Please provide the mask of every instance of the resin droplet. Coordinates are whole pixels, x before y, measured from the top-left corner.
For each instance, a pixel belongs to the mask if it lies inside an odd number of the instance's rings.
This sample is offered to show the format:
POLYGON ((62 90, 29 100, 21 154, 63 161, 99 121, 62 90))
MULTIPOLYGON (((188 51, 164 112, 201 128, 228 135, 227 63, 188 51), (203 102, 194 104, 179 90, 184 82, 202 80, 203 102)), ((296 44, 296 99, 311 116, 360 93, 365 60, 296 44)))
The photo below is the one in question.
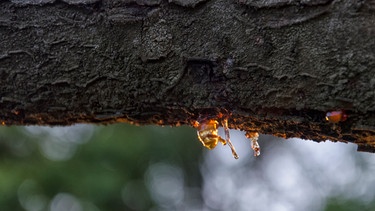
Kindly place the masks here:
POLYGON ((335 111, 327 112, 326 116, 326 120, 330 122, 331 123, 337 123, 341 121, 345 121, 347 119, 347 115, 344 111, 340 110, 339 111, 335 111))
POLYGON ((224 119, 222 122, 225 133, 226 138, 226 142, 227 142, 229 147, 231 148, 232 154, 235 159, 238 159, 239 158, 238 154, 237 154, 235 149, 230 140, 230 133, 228 125, 228 123, 227 119, 224 119))
POLYGON ((217 146, 218 142, 220 142, 224 145, 228 144, 232 151, 232 153, 235 159, 239 158, 236 152, 234 147, 231 142, 230 139, 228 124, 227 119, 222 120, 222 123, 224 128, 226 139, 224 139, 218 135, 218 128, 219 124, 217 120, 211 119, 209 120, 205 120, 200 122, 196 121, 193 126, 197 129, 197 133, 199 141, 203 144, 203 146, 209 149, 213 149, 217 146))
POLYGON ((226 144, 226 141, 219 136, 218 133, 218 125, 219 123, 215 120, 209 120, 200 122, 195 121, 194 127, 197 129, 197 133, 199 141, 203 144, 203 146, 209 149, 212 149, 216 147, 219 141, 224 145, 226 144))
POLYGON ((258 142, 257 143, 259 135, 257 132, 247 132, 246 135, 246 137, 250 139, 251 143, 251 148, 252 148, 254 152, 254 156, 259 156, 260 154, 260 146, 258 142))

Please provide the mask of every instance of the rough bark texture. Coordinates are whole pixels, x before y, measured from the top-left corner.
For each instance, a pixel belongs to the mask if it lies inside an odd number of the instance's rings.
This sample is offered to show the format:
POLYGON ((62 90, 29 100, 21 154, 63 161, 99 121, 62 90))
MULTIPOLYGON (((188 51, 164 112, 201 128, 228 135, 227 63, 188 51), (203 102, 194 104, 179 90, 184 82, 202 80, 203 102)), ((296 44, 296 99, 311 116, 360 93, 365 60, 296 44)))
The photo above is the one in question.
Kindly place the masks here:
POLYGON ((7 125, 67 125, 75 123, 99 123, 128 122, 137 124, 190 125, 199 118, 214 118, 216 113, 226 111, 230 114, 229 127, 285 137, 298 137, 320 141, 327 140, 356 143, 361 151, 375 152, 375 5, 374 1, 285 0, 114 0, 9 0, 0 2, 0 121, 7 125), (325 112, 338 109, 347 111, 348 119, 335 125, 325 121, 325 112))

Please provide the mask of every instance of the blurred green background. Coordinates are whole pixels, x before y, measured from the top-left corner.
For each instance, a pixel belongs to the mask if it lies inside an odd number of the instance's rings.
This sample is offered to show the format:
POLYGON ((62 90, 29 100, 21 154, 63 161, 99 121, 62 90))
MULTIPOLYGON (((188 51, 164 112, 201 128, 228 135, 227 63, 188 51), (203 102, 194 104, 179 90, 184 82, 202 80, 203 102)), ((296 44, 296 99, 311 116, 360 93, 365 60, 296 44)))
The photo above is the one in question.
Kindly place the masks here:
POLYGON ((170 210, 273 210, 278 211, 301 210, 324 210, 328 211, 341 210, 375 210, 375 158, 373 154, 356 152, 356 146, 338 143, 321 143, 292 139, 286 141, 270 136, 261 136, 259 142, 262 149, 260 157, 253 157, 249 142, 241 131, 231 131, 232 139, 241 159, 236 160, 232 157, 229 147, 220 145, 213 150, 204 149, 197 139, 195 129, 188 127, 167 127, 145 126, 139 127, 123 124, 116 124, 108 126, 78 125, 67 127, 0 127, 0 210, 57 211, 170 210))

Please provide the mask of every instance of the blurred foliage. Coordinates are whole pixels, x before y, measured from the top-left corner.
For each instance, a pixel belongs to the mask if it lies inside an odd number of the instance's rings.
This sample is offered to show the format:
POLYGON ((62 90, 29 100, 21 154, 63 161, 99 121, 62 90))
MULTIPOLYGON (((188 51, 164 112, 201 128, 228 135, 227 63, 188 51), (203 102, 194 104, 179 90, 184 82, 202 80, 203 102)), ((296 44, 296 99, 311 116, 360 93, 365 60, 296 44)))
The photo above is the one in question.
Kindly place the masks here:
POLYGON ((96 127, 87 144, 78 146, 72 158, 64 161, 53 161, 44 157, 39 146, 41 139, 46 138, 45 134, 34 135, 21 127, 0 127, 0 210, 23 210, 20 201, 20 194, 29 197, 37 195, 45 200, 49 201, 57 194, 62 192, 69 193, 83 201, 91 202, 101 210, 122 210, 131 209, 123 203, 122 192, 127 183, 134 181, 141 182, 137 186, 137 199, 142 204, 141 209, 148 209, 154 206, 144 182, 145 173, 151 164, 162 162, 181 167, 189 175, 184 177, 186 186, 199 187, 201 182, 201 178, 199 170, 199 162, 202 148, 196 138, 196 133, 190 128, 183 127, 177 128, 165 128, 161 129, 154 126, 139 127, 122 124, 96 127), (20 193, 21 187, 26 181, 26 186, 21 190, 26 193, 20 193))
POLYGON ((362 202, 357 200, 338 198, 332 198, 327 201, 327 205, 326 206, 325 211, 373 211, 375 206, 375 202, 373 201, 369 203, 362 202))

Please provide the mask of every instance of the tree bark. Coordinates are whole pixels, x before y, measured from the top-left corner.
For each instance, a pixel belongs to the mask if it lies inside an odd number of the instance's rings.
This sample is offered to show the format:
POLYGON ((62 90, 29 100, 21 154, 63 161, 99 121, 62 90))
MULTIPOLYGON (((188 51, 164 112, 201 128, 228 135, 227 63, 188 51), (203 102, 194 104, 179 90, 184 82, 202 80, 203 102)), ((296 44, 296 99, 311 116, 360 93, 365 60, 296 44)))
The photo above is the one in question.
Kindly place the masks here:
POLYGON ((214 118, 218 112, 226 113, 231 128, 285 137, 297 137, 319 141, 327 140, 356 143, 360 151, 375 152, 375 49, 375 1, 297 0, 168 0, 9 0, 0 2, 0 121, 6 125, 68 125, 76 123, 100 123, 127 122, 137 124, 192 125, 194 121, 204 118, 214 118), (348 119, 335 124, 325 121, 326 112, 333 110, 346 111, 348 119))

